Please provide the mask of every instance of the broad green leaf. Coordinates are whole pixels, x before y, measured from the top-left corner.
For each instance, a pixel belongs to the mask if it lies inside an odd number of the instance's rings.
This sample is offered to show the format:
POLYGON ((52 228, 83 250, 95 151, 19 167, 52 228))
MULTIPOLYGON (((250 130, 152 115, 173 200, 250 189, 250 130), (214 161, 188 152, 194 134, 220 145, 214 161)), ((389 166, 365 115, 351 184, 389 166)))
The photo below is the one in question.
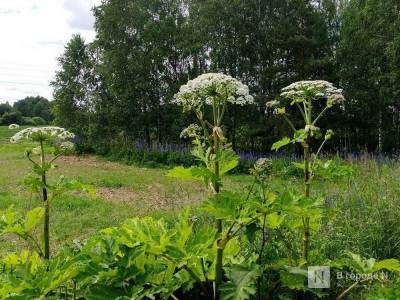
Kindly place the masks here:
POLYGON ((301 129, 296 131, 295 131, 293 139, 293 142, 300 143, 304 143, 306 138, 307 138, 307 134, 305 130, 306 129, 301 129))
POLYGON ((208 212, 211 215, 217 219, 226 220, 232 220, 236 219, 239 215, 239 210, 242 200, 241 195, 233 192, 224 191, 215 195, 205 202, 202 207, 204 211, 208 212))
POLYGON ((237 166, 239 162, 239 159, 235 152, 231 149, 222 149, 218 154, 217 158, 219 163, 219 168, 220 176, 222 176, 237 166))
POLYGON ((205 185, 209 185, 210 183, 217 184, 217 183, 220 184, 221 182, 220 178, 218 177, 211 171, 207 168, 203 167, 192 167, 192 175, 196 178, 202 178, 205 184, 205 185))
POLYGON ((252 243, 255 241, 256 233, 259 229, 259 228, 256 223, 250 223, 250 224, 246 226, 245 231, 246 236, 249 242, 252 243))
POLYGON ((230 281, 222 285, 221 290, 221 299, 232 300, 243 300, 250 299, 256 292, 256 283, 257 279, 261 274, 260 266, 255 264, 247 265, 234 265, 226 269, 226 274, 230 281))
POLYGON ((40 222, 43 217, 45 210, 44 208, 40 207, 28 211, 25 222, 23 224, 23 228, 25 232, 27 232, 31 230, 33 228, 40 222))
POLYGON ((267 223, 269 228, 274 229, 278 228, 283 222, 285 218, 284 215, 280 214, 276 212, 272 213, 267 216, 267 223))
POLYGON ((177 167, 176 167, 169 171, 168 170, 167 176, 184 180, 200 180, 202 179, 201 176, 200 176, 193 174, 193 167, 187 168, 185 168, 181 166, 177 167))
POLYGON ((305 168, 304 163, 302 163, 292 162, 292 163, 296 168, 304 171, 305 168))
POLYGON ((305 275, 301 273, 287 270, 281 270, 280 273, 280 277, 282 285, 291 289, 296 290, 303 290, 305 287, 305 280, 307 275, 307 271, 305 271, 305 275))
POLYGON ((272 145, 271 150, 275 150, 276 151, 280 149, 280 148, 285 146, 289 144, 291 141, 291 139, 287 137, 285 137, 280 140, 276 142, 272 145))
POLYGON ((382 260, 375 263, 372 269, 373 273, 374 272, 384 269, 391 271, 395 271, 400 272, 400 261, 396 259, 384 259, 386 260, 382 260))

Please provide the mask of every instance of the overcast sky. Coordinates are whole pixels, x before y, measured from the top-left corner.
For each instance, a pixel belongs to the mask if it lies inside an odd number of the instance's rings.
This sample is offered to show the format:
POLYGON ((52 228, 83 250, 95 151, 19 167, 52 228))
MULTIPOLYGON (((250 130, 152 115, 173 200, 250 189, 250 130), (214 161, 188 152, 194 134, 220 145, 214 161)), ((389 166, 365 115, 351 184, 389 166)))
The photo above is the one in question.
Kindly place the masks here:
POLYGON ((8 101, 12 102, 30 96, 40 95, 52 99, 52 90, 49 83, 54 77, 57 66, 57 58, 63 52, 64 46, 74 33, 80 33, 88 42, 94 39, 93 25, 94 21, 91 10, 94 5, 99 4, 101 0, 0 0, 0 103, 8 101))

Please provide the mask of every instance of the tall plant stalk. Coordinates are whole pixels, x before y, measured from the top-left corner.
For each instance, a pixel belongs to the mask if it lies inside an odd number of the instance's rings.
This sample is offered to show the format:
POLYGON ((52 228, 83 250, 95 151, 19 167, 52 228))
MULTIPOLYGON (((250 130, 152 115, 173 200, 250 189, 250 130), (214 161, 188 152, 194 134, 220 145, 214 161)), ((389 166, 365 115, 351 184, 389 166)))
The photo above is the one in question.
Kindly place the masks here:
POLYGON ((45 161, 45 155, 43 141, 40 141, 41 159, 41 163, 42 173, 41 177, 42 185, 42 198, 44 205, 45 210, 44 221, 44 258, 49 260, 50 256, 50 236, 49 232, 50 214, 50 209, 48 197, 47 183, 46 180, 45 161))
MULTIPOLYGON (((294 133, 293 138, 285 138, 275 143, 271 148, 276 150, 290 143, 299 143, 303 149, 304 190, 304 198, 309 201, 311 194, 311 184, 314 174, 314 169, 318 160, 318 156, 326 141, 330 139, 332 135, 332 130, 327 130, 325 137, 316 153, 312 153, 310 146, 312 139, 318 140, 321 136, 320 129, 316 125, 325 112, 335 104, 339 104, 343 102, 342 90, 336 88, 329 82, 316 80, 318 81, 302 81, 294 83, 282 89, 281 98, 291 100, 290 105, 296 107, 303 119, 304 123, 304 127, 297 129, 289 118, 284 106, 285 102, 275 100, 267 103, 267 107, 274 108, 277 113, 283 116, 284 120, 287 122, 294 133), (326 99, 326 105, 314 119, 313 114, 313 102, 322 99, 326 99)), ((310 217, 306 215, 302 217, 303 229, 303 238, 302 257, 305 263, 309 264, 310 234, 310 217)))
MULTIPOLYGON (((201 75, 180 88, 180 90, 175 96, 174 103, 182 106, 185 112, 191 111, 195 113, 201 125, 201 129, 203 136, 196 132, 196 125, 192 125, 185 129, 189 137, 194 138, 194 142, 202 154, 198 158, 203 161, 207 169, 204 174, 212 173, 212 175, 204 175, 204 179, 207 184, 211 183, 213 192, 217 195, 221 192, 221 177, 227 172, 227 168, 221 173, 221 153, 227 151, 224 147, 225 139, 221 127, 222 122, 226 108, 228 103, 239 105, 251 104, 254 103, 254 99, 249 93, 248 87, 237 80, 227 75, 215 73, 211 73, 201 75), (211 107, 211 118, 207 120, 205 114, 207 105, 211 107)), ((223 261, 224 249, 227 242, 231 237, 223 237, 223 220, 216 218, 216 225, 217 238, 216 242, 217 248, 215 267, 214 299, 219 299, 220 289, 223 279, 223 261)))
MULTIPOLYGON (((216 219, 216 227, 218 236, 217 245, 217 256, 216 260, 215 281, 214 298, 218 300, 219 296, 218 293, 220 285, 222 281, 223 271, 223 248, 221 235, 223 230, 223 223, 221 219, 216 219)), ((219 152, 220 142, 218 134, 214 129, 213 135, 214 145, 214 155, 217 156, 219 152)), ((216 159, 214 163, 214 172, 217 178, 221 177, 220 176, 218 159, 216 159)), ((220 186, 219 182, 214 182, 213 187, 216 194, 220 193, 220 186)))
POLYGON ((39 194, 43 203, 44 212, 43 241, 44 246, 42 252, 40 247, 37 247, 39 252, 46 260, 50 259, 50 198, 53 197, 56 191, 65 181, 61 180, 55 186, 51 187, 51 197, 49 197, 49 187, 47 181, 47 171, 54 166, 53 162, 62 155, 73 149, 75 145, 70 140, 74 138, 74 134, 59 127, 48 126, 46 127, 41 127, 27 128, 15 134, 9 141, 15 144, 24 140, 35 143, 39 146, 26 152, 26 156, 33 166, 33 171, 35 175, 29 181, 31 188, 39 194), (50 149, 52 149, 54 156, 51 160, 46 161, 45 145, 48 145, 50 149), (40 156, 36 159, 31 155, 37 155, 40 156))
MULTIPOLYGON (((309 144, 305 144, 303 147, 304 151, 304 185, 305 189, 304 193, 306 198, 309 198, 310 196, 311 174, 310 169, 309 144)), ((308 263, 309 257, 310 232, 309 224, 310 222, 310 218, 308 217, 303 217, 303 226, 304 230, 303 235, 303 257, 304 261, 308 263)))

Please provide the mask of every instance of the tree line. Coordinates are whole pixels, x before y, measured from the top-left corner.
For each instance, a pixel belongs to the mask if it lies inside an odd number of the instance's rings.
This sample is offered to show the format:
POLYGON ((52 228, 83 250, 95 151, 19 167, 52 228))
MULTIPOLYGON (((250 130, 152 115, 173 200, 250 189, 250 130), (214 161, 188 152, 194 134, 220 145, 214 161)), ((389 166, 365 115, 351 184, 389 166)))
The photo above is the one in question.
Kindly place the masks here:
POLYGON ((8 102, 0 104, 0 125, 8 125, 12 124, 25 125, 30 125, 34 126, 39 125, 43 125, 51 123, 53 119, 53 116, 51 110, 52 102, 45 98, 40 96, 36 96, 32 97, 27 97, 21 100, 17 101, 11 106, 8 102))
POLYGON ((108 152, 110 145, 127 146, 139 140, 150 147, 155 144, 183 142, 178 138, 181 128, 195 121, 189 116, 182 117, 178 108, 170 102, 181 85, 200 74, 207 72, 219 72, 231 75, 247 84, 257 103, 249 108, 230 108, 225 117, 225 131, 236 149, 266 152, 279 137, 290 131, 272 109, 266 109, 265 103, 279 96, 280 89, 294 81, 313 79, 324 79, 342 88, 347 99, 343 107, 331 111, 325 120, 335 131, 334 151, 393 151, 400 145, 400 5, 397 0, 217 0, 108 0, 94 8, 96 39, 87 44, 80 35, 73 35, 59 59, 60 68, 53 82, 55 123, 74 131, 89 148, 101 152, 108 152))

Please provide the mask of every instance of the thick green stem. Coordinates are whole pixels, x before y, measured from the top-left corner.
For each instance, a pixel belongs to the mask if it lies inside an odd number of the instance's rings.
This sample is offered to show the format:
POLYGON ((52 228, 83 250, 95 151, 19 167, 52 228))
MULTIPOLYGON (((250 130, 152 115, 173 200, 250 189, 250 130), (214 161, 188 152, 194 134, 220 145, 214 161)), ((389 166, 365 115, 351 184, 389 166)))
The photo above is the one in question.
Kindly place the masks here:
MULTIPOLYGON (((43 187, 42 190, 42 197, 44 204, 45 211, 44 222, 44 258, 48 260, 50 257, 50 249, 49 232, 50 210, 48 198, 48 194, 46 186, 46 173, 44 170, 41 178, 43 187)), ((42 169, 43 171, 45 167, 45 159, 44 146, 42 141, 40 142, 41 154, 41 163, 42 169)))
MULTIPOLYGON (((310 167, 309 146, 307 142, 304 146, 304 175, 305 193, 305 197, 308 198, 310 197, 310 184, 311 176, 310 167)), ((309 217, 308 217, 303 217, 303 225, 304 229, 303 238, 303 258, 308 264, 309 254, 310 231, 309 225, 310 219, 309 217)))
MULTIPOLYGON (((219 292, 220 286, 222 282, 223 272, 223 250, 222 239, 221 235, 223 230, 222 220, 217 220, 216 226, 217 230, 218 237, 217 244, 217 256, 216 260, 215 281, 214 298, 219 300, 219 292)), ((216 158, 214 165, 214 172, 217 178, 219 178, 219 164, 218 160, 219 144, 219 136, 214 132, 214 150, 216 158)), ((214 182, 214 189, 215 193, 220 193, 220 186, 219 182, 214 182)))

